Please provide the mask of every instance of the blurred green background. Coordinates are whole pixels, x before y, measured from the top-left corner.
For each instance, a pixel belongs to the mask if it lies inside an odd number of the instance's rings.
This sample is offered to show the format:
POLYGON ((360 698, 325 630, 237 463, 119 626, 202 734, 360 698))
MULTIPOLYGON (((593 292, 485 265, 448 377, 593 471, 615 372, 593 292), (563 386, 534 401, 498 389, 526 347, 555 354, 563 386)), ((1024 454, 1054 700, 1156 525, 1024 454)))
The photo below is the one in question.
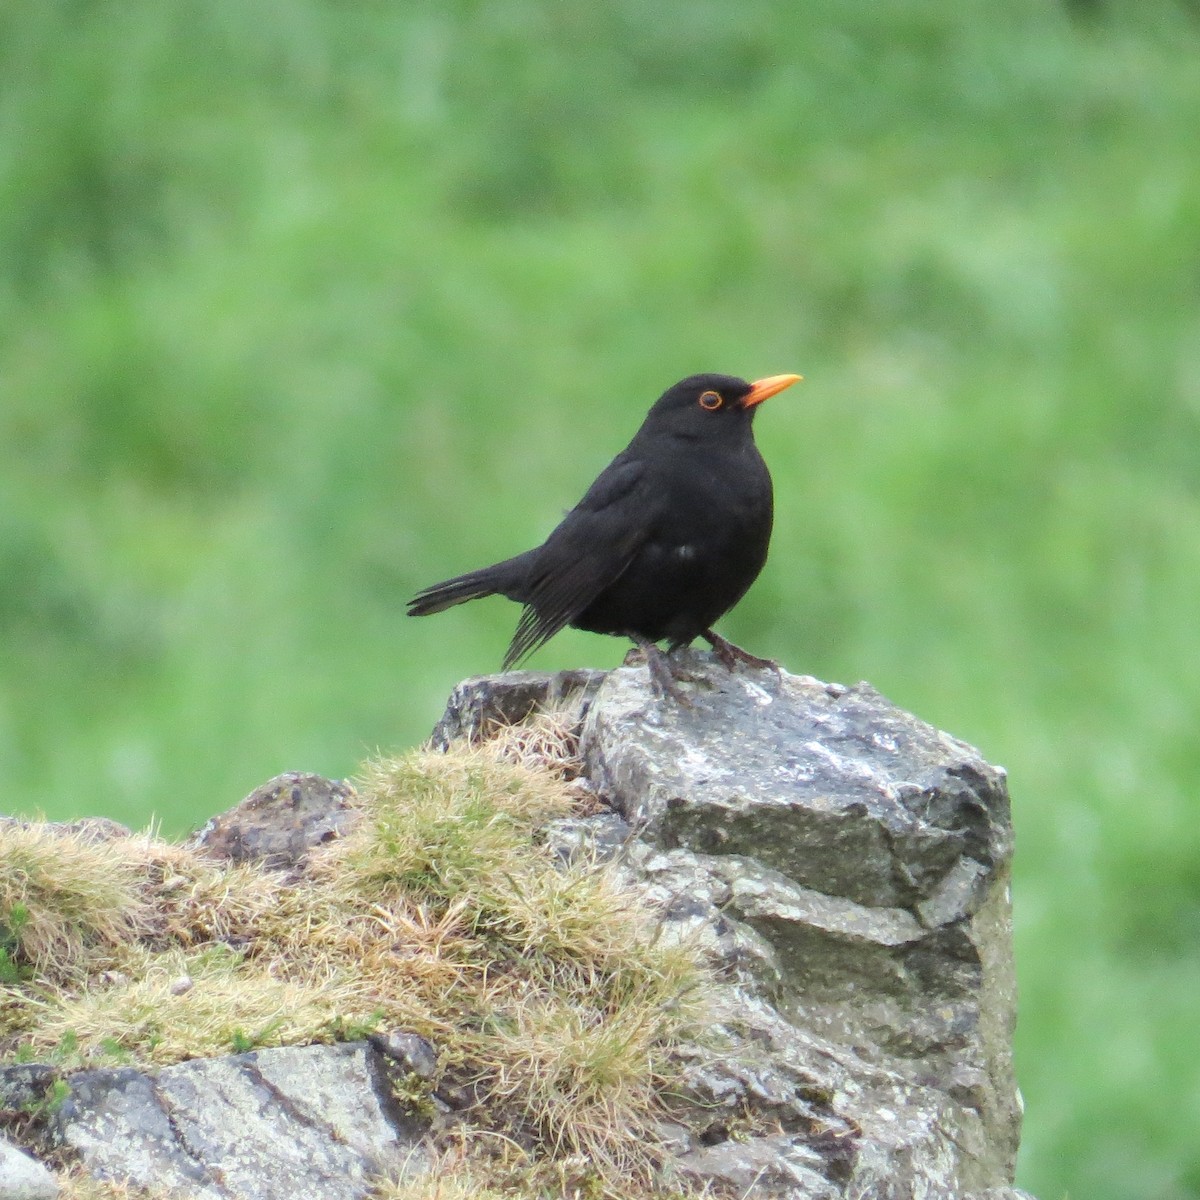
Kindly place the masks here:
MULTIPOLYGON (((875 686, 1010 768, 1019 846, 1014 888, 1022 1001, 1018 1062, 1028 1108, 1020 1181, 1044 1200, 1200 1197, 1200 300, 1200 6, 1166 0, 852 0, 634 3, 41 0, 0 8, 0 808, 59 816, 96 812, 181 833, 286 768, 343 775, 374 748, 402 749, 425 736, 454 682, 497 667, 518 613, 499 599, 408 622, 402 602, 418 587, 537 542, 629 436, 660 389, 689 372, 804 373, 808 382, 763 407, 756 430, 776 480, 777 530, 769 568, 723 631, 795 671, 875 686)), ((531 666, 613 665, 626 649, 615 640, 564 633, 531 666)))

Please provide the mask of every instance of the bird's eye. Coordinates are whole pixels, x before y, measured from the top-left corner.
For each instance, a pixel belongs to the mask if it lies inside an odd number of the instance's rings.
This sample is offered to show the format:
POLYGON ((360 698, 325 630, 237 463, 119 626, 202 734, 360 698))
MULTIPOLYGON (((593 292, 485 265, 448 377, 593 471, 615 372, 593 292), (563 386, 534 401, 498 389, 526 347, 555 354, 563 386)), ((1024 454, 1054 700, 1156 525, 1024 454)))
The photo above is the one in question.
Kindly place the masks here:
POLYGON ((714 411, 720 408, 724 402, 722 396, 718 393, 712 390, 703 392, 699 398, 699 405, 703 408, 710 411, 714 411))

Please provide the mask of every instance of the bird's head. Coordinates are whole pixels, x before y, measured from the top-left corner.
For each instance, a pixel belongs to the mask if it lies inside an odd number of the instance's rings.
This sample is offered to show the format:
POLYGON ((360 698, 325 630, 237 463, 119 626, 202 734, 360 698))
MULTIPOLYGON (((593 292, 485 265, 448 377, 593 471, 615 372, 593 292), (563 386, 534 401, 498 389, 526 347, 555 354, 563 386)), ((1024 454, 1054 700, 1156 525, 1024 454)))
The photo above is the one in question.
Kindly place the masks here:
POLYGON ((794 374, 775 375, 750 382, 738 377, 718 374, 699 374, 685 378, 668 389, 653 406, 642 428, 646 433, 664 433, 698 439, 734 437, 739 429, 747 433, 760 403, 800 380, 801 376, 794 374))

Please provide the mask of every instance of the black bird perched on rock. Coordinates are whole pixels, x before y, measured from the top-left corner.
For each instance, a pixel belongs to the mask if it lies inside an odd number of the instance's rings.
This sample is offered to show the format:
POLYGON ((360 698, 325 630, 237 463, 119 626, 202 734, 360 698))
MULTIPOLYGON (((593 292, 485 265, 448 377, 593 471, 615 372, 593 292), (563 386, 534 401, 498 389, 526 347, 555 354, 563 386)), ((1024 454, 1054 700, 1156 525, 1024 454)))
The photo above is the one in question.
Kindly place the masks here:
POLYGON ((759 404, 802 378, 789 373, 749 382, 732 376, 700 373, 678 382, 656 401, 630 444, 614 459, 541 546, 501 562, 434 585, 420 592, 408 605, 409 615, 422 616, 495 593, 525 605, 502 668, 508 670, 566 626, 631 638, 643 651, 658 688, 679 698, 669 661, 655 643, 666 640, 671 652, 700 636, 707 640, 727 669, 739 661, 758 666, 771 664, 736 647, 713 631, 712 625, 741 599, 765 564, 773 521, 773 492, 770 474, 753 440, 752 423, 759 404))

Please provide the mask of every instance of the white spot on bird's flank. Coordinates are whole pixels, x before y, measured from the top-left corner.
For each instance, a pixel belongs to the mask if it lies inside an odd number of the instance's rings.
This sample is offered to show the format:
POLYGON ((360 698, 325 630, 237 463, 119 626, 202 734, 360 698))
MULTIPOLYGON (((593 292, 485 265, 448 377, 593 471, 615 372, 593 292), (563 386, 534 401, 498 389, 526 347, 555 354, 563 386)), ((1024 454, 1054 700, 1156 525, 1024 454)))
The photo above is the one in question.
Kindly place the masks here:
POLYGON ((677 546, 674 552, 676 557, 684 562, 696 558, 696 548, 692 545, 688 544, 677 546))

